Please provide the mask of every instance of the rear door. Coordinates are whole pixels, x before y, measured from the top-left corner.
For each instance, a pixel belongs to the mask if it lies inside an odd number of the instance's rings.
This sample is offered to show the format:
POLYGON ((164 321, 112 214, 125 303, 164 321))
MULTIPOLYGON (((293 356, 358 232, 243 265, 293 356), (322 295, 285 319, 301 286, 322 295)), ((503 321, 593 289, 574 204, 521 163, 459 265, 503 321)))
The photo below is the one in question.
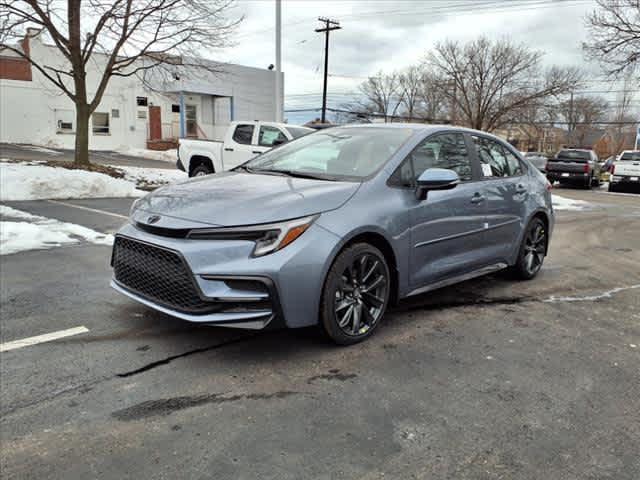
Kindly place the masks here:
POLYGON ((471 155, 463 133, 451 133, 433 134, 418 145, 396 171, 390 181, 391 185, 400 186, 406 189, 406 202, 408 206, 411 225, 410 282, 413 289, 453 276, 464 273, 482 265, 484 260, 481 256, 486 203, 478 191, 478 182, 474 182, 474 172, 471 155), (427 198, 421 201, 415 198, 415 181, 428 168, 447 168, 457 172, 461 180, 459 185, 450 190, 428 192, 427 198))
POLYGON ((256 152, 253 143, 255 131, 255 124, 251 123, 239 123, 235 125, 233 132, 227 136, 223 149, 224 167, 227 170, 235 167, 247 161, 261 152, 256 152))
POLYGON ((480 187, 482 194, 486 199, 486 228, 485 232, 486 254, 492 263, 508 261, 517 243, 525 221, 526 209, 526 203, 529 193, 528 179, 525 164, 518 159, 508 147, 497 140, 479 135, 471 135, 475 149, 475 153, 481 165, 483 180, 480 187))

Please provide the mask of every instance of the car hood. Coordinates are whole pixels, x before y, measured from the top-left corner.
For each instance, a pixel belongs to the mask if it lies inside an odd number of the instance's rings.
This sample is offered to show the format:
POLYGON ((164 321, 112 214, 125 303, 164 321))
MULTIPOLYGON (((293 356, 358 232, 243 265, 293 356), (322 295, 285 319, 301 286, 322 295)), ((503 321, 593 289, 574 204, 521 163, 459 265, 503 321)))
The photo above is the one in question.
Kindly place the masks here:
POLYGON ((195 227, 202 224, 212 226, 237 226, 267 223, 296 218, 335 209, 342 206, 357 190, 361 183, 328 181, 276 175, 253 174, 237 172, 224 172, 217 174, 195 178, 185 182, 163 187, 137 201, 132 214, 133 220, 167 228, 184 228, 195 227))

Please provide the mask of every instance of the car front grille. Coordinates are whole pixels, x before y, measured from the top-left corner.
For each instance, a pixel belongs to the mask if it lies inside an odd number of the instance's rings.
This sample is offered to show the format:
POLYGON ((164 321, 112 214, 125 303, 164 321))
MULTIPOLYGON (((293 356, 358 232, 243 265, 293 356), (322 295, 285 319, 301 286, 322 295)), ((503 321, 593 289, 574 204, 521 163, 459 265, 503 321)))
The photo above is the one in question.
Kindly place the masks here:
POLYGON ((151 301, 175 310, 196 314, 212 313, 220 310, 221 305, 203 300, 200 296, 191 272, 182 256, 174 251, 120 236, 116 236, 112 257, 115 280, 121 285, 134 293, 151 301))

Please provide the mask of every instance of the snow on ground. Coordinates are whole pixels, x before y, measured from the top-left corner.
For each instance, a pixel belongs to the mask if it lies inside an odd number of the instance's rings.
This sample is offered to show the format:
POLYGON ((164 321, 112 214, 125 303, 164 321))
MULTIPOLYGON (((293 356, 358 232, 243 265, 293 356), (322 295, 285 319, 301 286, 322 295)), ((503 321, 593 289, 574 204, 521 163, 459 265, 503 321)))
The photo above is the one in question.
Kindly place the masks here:
POLYGON ((161 185, 183 181, 188 179, 188 175, 184 172, 177 169, 173 170, 148 168, 121 166, 112 166, 125 172, 125 180, 132 182, 138 185, 161 185))
POLYGON ((0 201, 12 201, 46 199, 87 198, 118 197, 136 197, 144 195, 146 192, 137 188, 138 187, 148 190, 159 186, 189 179, 184 172, 177 170, 116 166, 112 167, 124 172, 125 178, 118 179, 102 173, 68 169, 59 167, 53 167, 32 162, 25 162, 13 163, 0 161, 0 201))
POLYGON ((117 179, 101 173, 22 163, 11 163, 1 162, 0 167, 0 201, 11 201, 45 199, 86 198, 115 197, 133 197, 140 196, 145 193, 137 189, 134 183, 123 179, 117 179))
POLYGON ((591 203, 584 201, 580 200, 576 200, 570 199, 556 194, 552 194, 552 200, 553 206, 555 210, 562 210, 577 211, 589 209, 591 207, 591 203))
POLYGON ((172 149, 165 151, 158 151, 140 148, 136 148, 127 146, 123 146, 116 149, 115 151, 121 154, 153 160, 163 161, 175 163, 177 160, 177 149, 172 149))
POLYGON ((50 248, 70 244, 76 244, 83 241, 104 245, 111 245, 113 241, 113 235, 104 234, 82 226, 30 214, 30 213, 14 209, 6 206, 0 205, 0 247, 0 255, 6 255, 28 250, 50 248))

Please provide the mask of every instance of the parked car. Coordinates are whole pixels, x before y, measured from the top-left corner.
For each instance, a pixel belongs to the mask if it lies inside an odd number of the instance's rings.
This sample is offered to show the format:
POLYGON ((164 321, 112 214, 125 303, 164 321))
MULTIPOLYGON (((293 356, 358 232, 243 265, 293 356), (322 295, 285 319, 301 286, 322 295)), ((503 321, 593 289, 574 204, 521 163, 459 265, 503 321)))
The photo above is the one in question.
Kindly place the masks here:
POLYGON ((547 156, 539 152, 522 152, 523 156, 539 170, 544 173, 546 172, 546 165, 548 160, 547 156))
POLYGON ((546 175, 550 182, 559 181, 561 184, 566 183, 578 184, 588 189, 594 186, 600 186, 600 165, 596 154, 593 150, 579 149, 564 149, 559 151, 555 158, 551 159, 547 162, 546 175))
POLYGON ((262 153, 276 146, 314 131, 309 128, 281 123, 254 121, 250 122, 232 122, 226 133, 224 142, 199 139, 179 139, 177 168, 186 172, 190 177, 200 176, 231 169, 262 153))
POLYGON ((554 222, 550 185, 543 175, 501 139, 485 133, 456 127, 401 124, 340 126, 305 136, 266 153, 229 172, 196 178, 161 188, 133 203, 130 221, 116 236, 112 254, 113 288, 147 306, 185 320, 201 324, 260 329, 272 324, 296 327, 319 325, 337 344, 352 344, 373 334, 391 302, 509 267, 520 279, 531 279, 539 272, 548 249, 554 222))
POLYGON ((610 181, 608 189, 611 192, 626 190, 635 190, 636 192, 640 190, 640 151, 623 151, 615 162, 612 167, 610 181))

